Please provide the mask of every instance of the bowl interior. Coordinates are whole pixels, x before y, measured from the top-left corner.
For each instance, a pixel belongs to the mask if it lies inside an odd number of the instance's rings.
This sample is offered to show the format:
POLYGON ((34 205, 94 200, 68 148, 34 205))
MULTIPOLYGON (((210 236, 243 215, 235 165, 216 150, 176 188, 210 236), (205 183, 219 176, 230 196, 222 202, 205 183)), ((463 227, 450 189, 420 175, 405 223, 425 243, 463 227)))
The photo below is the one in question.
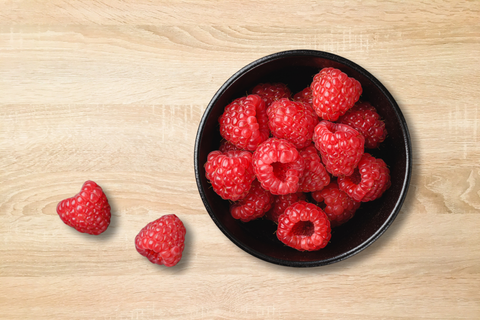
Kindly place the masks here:
POLYGON ((199 192, 207 210, 214 222, 228 238, 245 251, 261 259, 277 264, 296 267, 308 267, 328 264, 342 260, 362 250, 378 238, 394 220, 400 209, 407 191, 411 171, 410 142, 407 126, 399 108, 394 99, 380 82, 368 72, 354 63, 341 57, 324 52, 304 50, 296 50, 277 53, 260 59, 248 65, 232 76, 217 92, 206 109, 200 124, 195 145, 195 171, 199 192), (363 92, 361 99, 369 102, 377 108, 378 112, 385 122, 388 135, 378 150, 368 150, 373 156, 381 158, 386 162, 390 169, 392 185, 380 199, 362 204, 352 219, 342 226, 333 229, 330 243, 323 249, 312 252, 301 252, 284 245, 275 237, 276 225, 267 219, 259 219, 246 223, 233 219, 229 212, 229 202, 222 199, 213 190, 205 177, 204 164, 207 159, 208 153, 219 148, 221 138, 219 131, 218 119, 223 112, 224 107, 236 98, 246 95, 256 84, 264 82, 281 82, 287 84, 293 95, 310 85, 314 75, 325 67, 336 67, 362 83, 363 92))

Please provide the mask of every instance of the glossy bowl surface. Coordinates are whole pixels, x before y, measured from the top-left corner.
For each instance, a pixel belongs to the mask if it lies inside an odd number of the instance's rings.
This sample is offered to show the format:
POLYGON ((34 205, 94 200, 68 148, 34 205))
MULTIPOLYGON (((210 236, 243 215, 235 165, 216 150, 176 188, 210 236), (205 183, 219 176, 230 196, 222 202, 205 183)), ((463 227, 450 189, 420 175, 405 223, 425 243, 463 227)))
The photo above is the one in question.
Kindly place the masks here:
POLYGON ((282 51, 262 58, 247 65, 228 79, 215 94, 207 107, 199 124, 194 151, 194 163, 197 186, 206 209, 217 227, 235 244, 248 253, 258 258, 275 264, 293 267, 315 267, 341 261, 361 251, 370 245, 383 234, 396 218, 406 197, 411 175, 411 144, 407 124, 397 103, 385 87, 368 71, 351 61, 337 55, 321 51, 303 50, 282 51), (387 138, 378 150, 368 150, 372 155, 383 159, 390 168, 392 185, 381 198, 371 202, 363 203, 352 219, 342 226, 333 229, 331 241, 325 248, 312 252, 301 252, 284 245, 275 237, 275 224, 266 219, 259 219, 246 223, 233 219, 229 212, 229 202, 222 199, 214 192, 205 176, 204 165, 210 152, 218 149, 221 139, 219 132, 218 119, 223 112, 224 107, 236 98, 246 95, 256 84, 266 82, 285 82, 294 94, 300 91, 310 84, 314 75, 325 67, 338 68, 361 83, 363 89, 362 100, 370 102, 384 120, 388 134, 387 138))

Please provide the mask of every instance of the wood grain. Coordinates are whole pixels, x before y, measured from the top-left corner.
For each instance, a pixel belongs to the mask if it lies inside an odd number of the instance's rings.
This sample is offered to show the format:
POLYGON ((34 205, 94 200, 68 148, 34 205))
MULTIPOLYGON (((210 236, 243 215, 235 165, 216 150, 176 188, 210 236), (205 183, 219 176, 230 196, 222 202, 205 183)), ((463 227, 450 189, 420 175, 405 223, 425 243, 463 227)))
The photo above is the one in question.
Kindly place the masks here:
POLYGON ((279 1, 275 3, 252 1, 3 1, 0 9, 0 319, 478 319, 480 315, 480 151, 479 116, 480 86, 480 4, 475 1, 382 1, 319 2, 279 1), (396 221, 378 241, 359 254, 340 263, 318 268, 299 269, 282 267, 260 261, 237 248, 215 226, 205 210, 196 187, 193 165, 193 149, 197 127, 206 106, 223 82, 241 67, 267 54, 290 49, 311 49, 327 51, 349 58, 374 74, 394 96, 406 117, 412 139, 414 166, 409 194, 396 221), (111 200, 113 219, 108 231, 97 237, 80 234, 62 223, 55 212, 57 202, 76 193, 87 178, 98 182, 111 200), (153 265, 135 251, 133 239, 145 224, 166 213, 176 213, 188 227, 184 258, 174 269, 153 265))

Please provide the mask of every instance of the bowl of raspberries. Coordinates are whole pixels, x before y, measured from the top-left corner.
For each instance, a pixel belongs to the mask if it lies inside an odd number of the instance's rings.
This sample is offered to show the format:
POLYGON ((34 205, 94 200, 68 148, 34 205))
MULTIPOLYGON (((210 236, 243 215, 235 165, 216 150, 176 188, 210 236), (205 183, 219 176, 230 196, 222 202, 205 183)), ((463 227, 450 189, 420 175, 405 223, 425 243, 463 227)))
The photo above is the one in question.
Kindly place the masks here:
POLYGON ((272 54, 250 63, 228 79, 215 94, 206 109, 200 122, 196 138, 194 154, 196 179, 199 192, 206 209, 217 227, 234 243, 249 254, 271 263, 293 267, 315 267, 341 261, 365 249, 382 235, 397 217, 407 193, 411 174, 411 144, 407 124, 397 103, 385 87, 369 72, 352 61, 331 53, 311 50, 292 50, 272 54))

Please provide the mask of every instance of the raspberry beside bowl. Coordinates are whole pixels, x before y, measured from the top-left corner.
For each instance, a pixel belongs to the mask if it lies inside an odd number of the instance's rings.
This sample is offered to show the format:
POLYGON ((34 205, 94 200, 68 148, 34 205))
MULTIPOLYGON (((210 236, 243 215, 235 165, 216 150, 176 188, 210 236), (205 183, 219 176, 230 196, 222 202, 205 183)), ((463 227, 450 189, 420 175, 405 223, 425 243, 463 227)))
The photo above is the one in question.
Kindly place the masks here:
POLYGON ((355 63, 339 56, 327 52, 308 50, 290 50, 276 53, 259 59, 242 68, 223 84, 213 97, 206 109, 200 122, 196 138, 194 153, 195 176, 199 192, 206 209, 215 224, 229 239, 246 252, 258 258, 271 263, 293 267, 315 267, 338 262, 354 255, 366 248, 381 236, 393 222, 398 214, 405 199, 410 181, 412 163, 410 138, 406 122, 398 105, 386 88, 370 73, 355 63), (299 92, 311 83, 313 76, 325 67, 333 67, 339 69, 360 82, 363 89, 362 99, 369 102, 376 107, 378 112, 385 122, 388 135, 381 148, 369 151, 373 156, 381 158, 387 163, 390 169, 392 185, 380 199, 362 204, 353 218, 345 224, 336 228, 328 245, 324 248, 317 251, 302 252, 286 246, 278 240, 275 234, 276 226, 267 219, 259 219, 245 223, 233 218, 229 212, 229 202, 223 199, 214 192, 205 176, 204 165, 210 152, 219 149, 221 138, 219 131, 218 120, 227 104, 251 91, 254 86, 260 83, 270 82, 285 83, 293 93, 299 92))

